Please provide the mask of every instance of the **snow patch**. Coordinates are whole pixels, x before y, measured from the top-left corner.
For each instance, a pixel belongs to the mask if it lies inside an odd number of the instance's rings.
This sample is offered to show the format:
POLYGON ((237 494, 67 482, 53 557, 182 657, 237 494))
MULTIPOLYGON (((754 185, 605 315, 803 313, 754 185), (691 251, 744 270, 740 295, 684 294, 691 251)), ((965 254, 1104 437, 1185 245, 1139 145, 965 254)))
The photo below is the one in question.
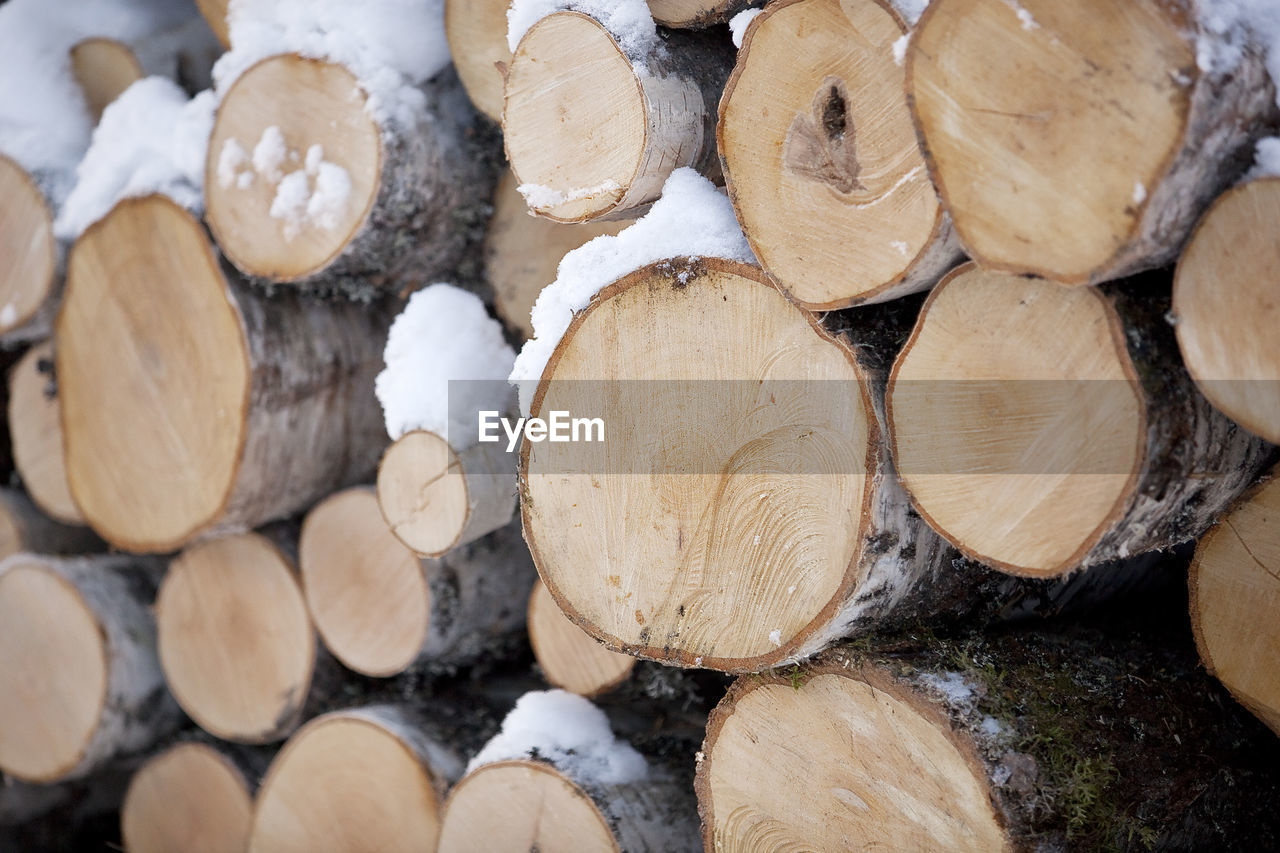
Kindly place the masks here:
POLYGON ((557 12, 569 10, 579 12, 592 18, 608 31, 639 72, 644 73, 645 59, 660 46, 656 25, 645 0, 513 0, 507 12, 508 26, 508 47, 514 52, 525 34, 541 19, 557 12))
POLYGON ((583 310, 599 290, 633 271, 653 262, 681 257, 719 257, 753 264, 757 262, 736 220, 729 199, 693 169, 676 169, 666 182, 662 196, 645 216, 614 236, 603 235, 566 254, 559 264, 556 279, 541 292, 530 314, 535 336, 524 345, 510 374, 510 381, 518 385, 521 409, 527 416, 536 386, 553 351, 578 311, 583 310))
POLYGON ((902 256, 906 257, 909 251, 909 247, 907 243, 902 241, 891 241, 890 246, 900 253, 902 256))
MULTIPOLYGON (((221 187, 226 188, 238 183, 242 173, 251 161, 248 154, 235 138, 229 138, 224 143, 218 157, 216 172, 218 182, 221 187)), ((254 173, 247 172, 251 180, 254 173)))
POLYGON ((904 64, 910 37, 910 33, 905 33, 894 42, 892 48, 894 60, 896 65, 901 66, 904 64))
POLYGON ((610 179, 592 187, 578 188, 563 192, 544 185, 528 183, 519 185, 517 189, 525 199, 527 206, 533 209, 544 209, 570 202, 606 194, 620 192, 621 186, 615 181, 610 179))
POLYGON ((1133 204, 1138 205, 1142 204, 1146 200, 1147 194, 1145 186, 1141 181, 1135 182, 1132 195, 1133 204))
POLYGON ((606 715, 586 698, 561 690, 527 692, 517 702, 502 724, 501 731, 468 763, 467 772, 496 761, 525 759, 535 757, 546 760, 571 779, 605 785, 623 784, 643 780, 649 773, 644 757, 628 744, 615 738, 606 715))
POLYGON ((3 308, 0 308, 0 327, 8 328, 13 326, 17 319, 17 311, 14 303, 10 302, 5 304, 3 308))
POLYGON ((256 172, 271 183, 281 182, 283 175, 280 167, 285 163, 288 153, 283 134, 278 126, 272 125, 264 130, 252 153, 252 163, 256 172))
POLYGON ((450 410, 462 416, 483 410, 506 411, 510 401, 510 389, 501 383, 510 371, 516 354, 506 342, 500 324, 489 316, 481 300, 474 294, 440 282, 414 293, 391 327, 384 353, 385 368, 375 380, 375 393, 383 409, 387 432, 393 440, 414 429, 425 429, 445 437, 456 451, 476 443, 478 425, 474 422, 450 424, 450 410), (483 380, 487 381, 456 382, 450 391, 450 380, 483 380), (453 407, 448 404, 451 392, 455 396, 453 407))
POLYGON ((762 13, 763 9, 755 8, 749 8, 733 16, 729 22, 732 40, 735 47, 741 48, 746 31, 751 22, 762 13))
POLYGON ((976 700, 975 690, 960 672, 945 672, 940 674, 929 673, 921 676, 921 682, 931 689, 940 694, 946 703, 953 708, 962 708, 971 707, 976 700))
MULTIPOLYGON (((1197 65, 1202 71, 1216 73, 1227 72, 1236 67, 1251 44, 1261 48, 1265 53, 1267 69, 1273 81, 1280 83, 1280 3, 1275 0, 1200 0, 1195 4, 1197 19, 1202 31, 1211 37, 1201 37, 1197 43, 1197 65)), ((1277 85, 1277 100, 1280 104, 1280 85, 1277 85)))
POLYGON ((1272 176, 1280 176, 1280 137, 1266 137, 1258 141, 1256 148, 1255 163, 1248 176, 1249 179, 1272 176))
POLYGON ((917 23, 920 17, 929 4, 930 0, 890 0, 891 4, 907 23, 913 26, 917 23))
POLYGON ((85 157, 76 170, 76 182, 55 220, 55 234, 62 239, 75 239, 92 223, 104 217, 119 200, 160 192, 195 214, 203 211, 203 169, 216 103, 212 92, 203 92, 191 99, 174 83, 163 77, 148 77, 134 83, 105 109, 85 157))
POLYGON ((266 127, 249 156, 239 140, 228 137, 218 155, 217 178, 222 188, 236 187, 243 190, 253 186, 259 177, 276 188, 268 213, 271 217, 283 221, 283 236, 287 242, 296 239, 305 228, 316 227, 331 230, 340 225, 351 198, 352 182, 347 169, 324 159, 323 147, 315 143, 306 148, 305 159, 298 149, 289 147, 280 128, 274 125, 266 127), (302 164, 286 174, 284 170, 287 164, 302 164))
POLYGON ((781 629, 774 629, 769 633, 768 638, 771 643, 776 647, 780 647, 782 645, 781 634, 781 629))

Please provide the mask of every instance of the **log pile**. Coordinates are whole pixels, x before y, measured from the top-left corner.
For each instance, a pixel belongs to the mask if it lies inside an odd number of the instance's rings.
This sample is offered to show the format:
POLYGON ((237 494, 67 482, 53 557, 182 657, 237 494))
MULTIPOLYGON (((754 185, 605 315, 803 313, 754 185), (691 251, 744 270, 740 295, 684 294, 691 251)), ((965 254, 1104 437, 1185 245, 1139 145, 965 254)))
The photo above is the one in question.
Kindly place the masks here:
POLYGON ((92 16, 54 39, 32 0, 0 4, 0 47, 34 38, 74 97, 60 106, 0 114, 0 325, 12 467, 0 489, 0 848, 154 851, 965 849, 1272 849, 1280 845, 1280 679, 1280 482, 1280 349, 1277 345, 1280 109, 1269 69, 1280 54, 1279 0, 1210 15, 1193 2, 1002 0, 556 0, 225 3, 112 0, 129 26, 92 16), (128 127, 152 90, 171 100, 165 122, 128 127), (56 159, 33 156, 30 134, 66 141, 56 159))

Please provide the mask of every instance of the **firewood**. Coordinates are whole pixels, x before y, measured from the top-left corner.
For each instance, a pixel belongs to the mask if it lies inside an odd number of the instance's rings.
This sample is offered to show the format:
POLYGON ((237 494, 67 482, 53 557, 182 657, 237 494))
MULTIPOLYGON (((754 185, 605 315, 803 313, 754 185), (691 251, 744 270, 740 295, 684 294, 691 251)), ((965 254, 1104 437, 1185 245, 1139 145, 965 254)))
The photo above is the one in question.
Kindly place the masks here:
POLYGON ((905 850, 1050 850, 1253 849, 1273 846, 1280 828, 1273 804, 1279 787, 1276 744, 1258 740, 1262 728, 1228 703, 1212 680, 1197 672, 1186 639, 1109 637, 1083 631, 1071 634, 1029 633, 946 641, 930 637, 889 654, 843 647, 802 668, 739 679, 710 718, 696 780, 706 849, 733 851, 769 848, 821 850, 859 847, 905 850))
POLYGON ((6 200, 0 208, 0 256, 6 259, 0 270, 0 340, 9 345, 47 336, 50 318, 49 302, 57 286, 58 247, 53 234, 53 215, 37 182, 11 158, 0 155, 0 196, 6 200))
POLYGON ((751 0, 648 0, 648 6, 657 23, 674 28, 703 27, 727 21, 736 13, 756 4, 751 0))
POLYGON ((507 11, 511 0, 445 0, 444 15, 446 36, 457 73, 472 102, 479 111, 495 122, 501 122, 503 103, 504 75, 512 55, 507 43, 507 11))
POLYGON ((485 276, 493 288, 494 308, 501 319, 528 339, 533 336, 530 312, 541 290, 556 279, 557 267, 566 253, 601 235, 613 235, 632 224, 632 220, 608 221, 581 223, 559 223, 543 217, 530 216, 523 197, 518 193, 515 176, 508 170, 500 180, 494 198, 494 210, 485 239, 485 276))
POLYGON ((530 642, 538 664, 548 682, 555 686, 586 697, 590 697, 611 691, 630 678, 637 661, 635 657, 610 651, 568 619, 548 593, 541 581, 537 581, 530 596, 527 620, 530 642))
POLYGON ((120 825, 124 848, 134 853, 167 853, 180 850, 195 853, 243 853, 247 848, 253 808, 253 792, 265 767, 258 753, 194 741, 185 741, 170 747, 147 761, 133 775, 120 810, 120 825))
POLYGON ((895 58, 909 28, 885 0, 787 0, 771 4, 751 25, 720 104, 719 141, 729 193, 752 248, 767 272, 804 306, 822 310, 887 300, 932 287, 960 258, 960 247, 928 177, 903 90, 906 72, 895 58))
POLYGON ((1247 708, 1280 735, 1280 681, 1274 663, 1274 651, 1280 641, 1280 539, 1277 535, 1277 520, 1280 515, 1280 480, 1271 480, 1253 491, 1199 541, 1189 577, 1191 621, 1201 659, 1206 667, 1247 708))
POLYGON ((509 526, 437 559, 419 557, 394 536, 381 514, 372 488, 355 487, 330 496, 307 513, 299 544, 299 562, 307 604, 325 645, 346 667, 368 676, 392 676, 419 662, 438 669, 470 664, 492 651, 524 626, 526 600, 533 575, 532 562, 516 528, 509 526))
POLYGON ((1267 74, 1262 51, 1247 45, 1237 63, 1200 62, 1197 54, 1212 55, 1216 37, 1200 27, 1194 3, 1025 0, 936 0, 924 11, 907 50, 907 87, 931 175, 965 249, 983 268, 1038 275, 1068 284, 1093 284, 1173 261, 1202 211, 1245 169, 1255 141, 1277 126, 1276 92, 1267 74))
POLYGON ((429 717, 402 706, 374 706, 325 714, 309 722, 284 745, 268 770, 258 794, 248 849, 252 853, 272 853, 283 850, 366 851, 418 851, 435 849, 444 790, 461 774, 462 764, 451 741, 438 731, 429 717))
POLYGON ((385 443, 381 414, 371 391, 391 315, 388 307, 308 299, 292 292, 265 298, 222 268, 200 223, 166 197, 151 196, 123 202, 79 238, 70 256, 67 291, 58 323, 57 371, 70 491, 91 526, 113 544, 131 551, 169 551, 199 536, 242 530, 296 512, 320 496, 369 476, 385 443))
POLYGON ((207 221, 223 252, 245 275, 273 282, 297 282, 367 294, 369 289, 412 290, 451 270, 462 254, 468 231, 457 226, 466 209, 486 203, 495 174, 473 127, 475 116, 453 72, 447 69, 420 88, 421 99, 375 116, 356 76, 342 65, 285 54, 260 61, 235 80, 223 97, 210 139, 205 181, 207 221))
POLYGON ((145 558, 118 556, 57 558, 18 553, 0 563, 0 668, 0 770, 25 781, 43 783, 84 777, 114 757, 144 749, 178 725, 178 708, 167 694, 155 649, 155 625, 148 608, 162 566, 145 558))
POLYGON ((1184 361, 1198 388, 1216 407, 1247 430, 1274 443, 1280 443, 1280 360, 1273 338, 1280 307, 1274 297, 1279 282, 1280 254, 1273 236, 1280 227, 1280 178, 1268 177, 1251 181, 1224 194, 1203 218, 1178 263, 1173 292, 1173 311, 1177 338, 1184 361))
POLYGON ((84 525, 84 518, 71 496, 68 485, 64 458, 60 411, 53 371, 54 357, 51 343, 45 342, 31 347, 10 371, 7 416, 15 467, 32 502, 50 518, 68 525, 84 525))
POLYGON ((219 738, 244 743, 265 743, 285 738, 300 722, 317 662, 316 637, 291 557, 270 538, 256 533, 227 536, 190 546, 174 559, 159 589, 155 606, 159 655, 169 688, 185 712, 201 727, 219 738))
POLYGON ((104 543, 86 527, 65 524, 48 517, 20 490, 0 487, 0 559, 21 552, 54 555, 70 555, 95 553, 104 550, 104 543))
POLYGON ((89 38, 79 42, 71 48, 71 59, 72 71, 84 94, 91 117, 95 123, 100 119, 104 109, 134 82, 145 76, 141 65, 132 50, 122 42, 106 38, 89 38))
POLYGON ((603 25, 583 13, 557 12, 539 20, 520 40, 507 73, 503 125, 507 156, 531 212, 562 222, 637 216, 656 199, 674 169, 691 166, 714 180, 722 177, 715 144, 716 104, 733 63, 733 45, 721 34, 674 31, 661 38, 655 35, 627 52, 603 25))
POLYGON ((912 335, 895 362, 888 392, 888 416, 899 473, 919 512, 961 552, 1004 571, 1031 577, 1056 577, 1084 567, 1178 544, 1198 536, 1268 465, 1273 448, 1235 426, 1198 393, 1181 364, 1166 316, 1169 306, 1167 280, 1149 277, 1101 289, 1079 289, 966 266, 949 274, 927 300, 912 335))
POLYGON ((230 41, 227 16, 228 7, 230 0, 195 0, 197 6, 210 29, 224 48, 230 47, 230 41))

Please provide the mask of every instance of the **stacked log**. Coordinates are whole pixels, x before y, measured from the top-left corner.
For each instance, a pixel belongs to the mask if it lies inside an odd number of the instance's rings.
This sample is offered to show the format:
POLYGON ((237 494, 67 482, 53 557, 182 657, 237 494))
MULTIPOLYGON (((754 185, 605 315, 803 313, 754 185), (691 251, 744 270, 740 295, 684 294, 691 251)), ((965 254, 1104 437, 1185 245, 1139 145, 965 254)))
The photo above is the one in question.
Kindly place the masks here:
MULTIPOLYGON (((68 525, 84 525, 84 518, 70 493, 63 454, 63 441, 52 345, 45 342, 29 348, 9 373, 7 421, 15 467, 32 502, 51 518, 68 525)), ((41 551, 41 546, 27 549, 41 551)))

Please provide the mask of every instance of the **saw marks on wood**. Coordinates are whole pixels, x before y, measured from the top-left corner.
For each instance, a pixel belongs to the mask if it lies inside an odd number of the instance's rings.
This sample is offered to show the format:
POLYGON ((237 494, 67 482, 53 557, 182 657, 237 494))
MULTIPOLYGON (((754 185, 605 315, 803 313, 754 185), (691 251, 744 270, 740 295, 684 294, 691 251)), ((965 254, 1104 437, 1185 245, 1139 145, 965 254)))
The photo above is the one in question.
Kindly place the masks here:
POLYGON ((132 777, 121 810, 121 829, 125 848, 133 853, 170 853, 181 850, 187 853, 235 853, 247 848, 253 805, 252 796, 245 778, 233 763, 212 747, 199 743, 182 743, 149 760, 132 777))

